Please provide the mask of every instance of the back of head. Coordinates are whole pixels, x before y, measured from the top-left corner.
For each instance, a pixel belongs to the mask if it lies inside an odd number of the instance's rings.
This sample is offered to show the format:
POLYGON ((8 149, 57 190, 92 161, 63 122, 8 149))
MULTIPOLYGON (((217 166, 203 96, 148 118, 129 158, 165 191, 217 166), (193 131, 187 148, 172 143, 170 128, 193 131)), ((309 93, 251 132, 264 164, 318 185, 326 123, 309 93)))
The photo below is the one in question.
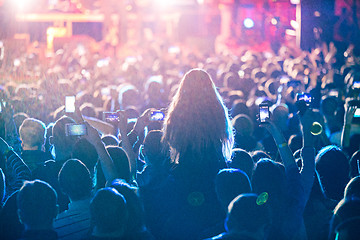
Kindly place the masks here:
POLYGON ((360 150, 358 150, 352 155, 350 160, 349 162, 350 166, 349 173, 349 177, 352 178, 359 175, 360 173, 360 150))
POLYGON ((105 234, 114 233, 123 234, 128 217, 125 198, 113 188, 103 188, 98 191, 95 195, 91 202, 90 207, 91 220, 95 228, 94 232, 100 234, 105 234))
POLYGON ((269 208, 267 203, 259 200, 259 195, 247 193, 249 194, 242 194, 236 197, 229 205, 228 211, 228 215, 226 221, 226 228, 228 232, 239 232, 258 233, 267 226, 271 223, 269 208))
POLYGON ((76 122, 71 118, 66 116, 63 116, 55 122, 55 123, 52 130, 52 140, 55 147, 55 148, 60 147, 62 150, 65 149, 71 150, 78 138, 73 136, 66 136, 65 128, 66 124, 72 124, 76 122))
POLYGON ((147 135, 144 140, 143 147, 144 145, 144 151, 146 163, 149 165, 153 164, 154 165, 160 165, 163 163, 164 159, 163 150, 163 146, 161 140, 163 136, 163 132, 159 130, 151 130, 147 135))
POLYGON ((106 135, 101 138, 101 139, 103 143, 107 146, 118 146, 119 144, 119 140, 115 137, 117 136, 111 135, 106 135))
POLYGON ((95 148, 88 140, 84 138, 80 138, 74 145, 72 153, 72 158, 79 159, 82 163, 83 162, 93 176, 94 170, 94 168, 98 160, 98 156, 97 152, 95 148))
POLYGON ((331 97, 326 97, 326 98, 322 100, 321 104, 321 108, 322 112, 323 113, 325 117, 330 117, 335 116, 335 114, 337 110, 338 104, 336 99, 337 98, 329 96, 331 97))
POLYGON ((356 197, 360 199, 360 176, 355 176, 357 177, 352 178, 348 183, 345 188, 344 194, 344 198, 349 198, 356 197))
POLYGON ((289 110, 286 104, 281 104, 274 109, 272 118, 274 123, 279 127, 281 127, 281 129, 283 129, 287 127, 287 123, 288 119, 289 110))
POLYGON ((30 118, 27 114, 22 112, 17 112, 19 113, 14 114, 13 119, 14 117, 14 121, 18 131, 19 133, 19 128, 25 119, 30 118))
POLYGON ((28 148, 38 147, 38 150, 41 150, 41 147, 44 145, 45 141, 46 132, 46 128, 45 124, 41 121, 33 118, 28 118, 24 120, 19 129, 20 138, 22 142, 23 147, 30 147, 28 148))
POLYGON ((286 182, 285 171, 284 166, 279 163, 272 161, 274 160, 264 158, 257 162, 254 169, 252 178, 251 182, 254 192, 259 194, 266 191, 269 195, 269 203, 276 203, 283 199, 284 190, 286 182))
POLYGON ((338 235, 342 235, 343 238, 337 238, 340 239, 358 239, 358 234, 356 238, 351 238, 351 233, 350 236, 344 237, 349 233, 354 232, 354 230, 359 230, 358 224, 355 229, 353 227, 353 223, 359 223, 360 215, 360 199, 356 198, 352 198, 350 199, 345 199, 341 200, 335 208, 331 222, 330 235, 337 233, 338 235))
POLYGON ((238 148, 234 148, 232 152, 233 152, 232 159, 230 163, 229 164, 231 168, 234 168, 239 169, 245 172, 249 178, 253 175, 252 174, 254 166, 254 162, 252 158, 249 153, 244 150, 238 148))
POLYGON ((111 183, 111 187, 115 188, 120 194, 124 196, 126 203, 128 211, 129 216, 128 217, 128 226, 127 230, 130 234, 134 234, 134 232, 138 232, 143 231, 145 227, 144 210, 141 202, 139 197, 136 193, 137 189, 133 187, 132 187, 127 183, 120 179, 116 179, 111 183))
POLYGON ((260 150, 256 150, 256 151, 251 152, 251 156, 255 164, 256 163, 261 159, 263 158, 267 158, 270 159, 271 158, 270 155, 269 155, 264 151, 260 150))
POLYGON ((108 146, 106 148, 114 163, 116 171, 117 171, 118 175, 119 178, 123 179, 127 182, 129 182, 131 177, 130 174, 130 166, 129 159, 126 153, 121 147, 113 146, 108 146))
POLYGON ((215 185, 217 196, 220 201, 226 210, 231 201, 237 196, 244 193, 250 193, 252 190, 249 178, 243 171, 236 169, 222 169, 217 175, 215 179, 215 185))
POLYGON ((316 162, 316 169, 320 176, 321 183, 324 188, 326 196, 332 199, 337 200, 342 199, 345 187, 349 180, 349 163, 346 156, 342 150, 338 146, 331 145, 321 149, 317 155, 315 160, 316 162))
POLYGON ((88 169, 80 160, 75 159, 71 159, 66 161, 62 167, 59 173, 58 177, 60 186, 63 192, 73 201, 86 199, 86 198, 90 197, 92 188, 92 181, 90 173, 88 169))
POLYGON ((52 223, 57 214, 57 195, 54 189, 47 183, 39 180, 33 181, 26 181, 20 190, 17 196, 17 201, 19 216, 24 225, 29 228, 36 228, 34 229, 44 228, 44 226, 51 226, 52 223))
POLYGON ((81 114, 84 116, 91 117, 97 118, 95 117, 97 117, 97 113, 94 105, 90 103, 83 103, 80 107, 81 114))
POLYGON ((232 121, 232 123, 236 131, 236 135, 247 136, 251 136, 253 132, 254 128, 253 123, 250 118, 250 117, 244 114, 240 114, 236 116, 235 117, 232 121))

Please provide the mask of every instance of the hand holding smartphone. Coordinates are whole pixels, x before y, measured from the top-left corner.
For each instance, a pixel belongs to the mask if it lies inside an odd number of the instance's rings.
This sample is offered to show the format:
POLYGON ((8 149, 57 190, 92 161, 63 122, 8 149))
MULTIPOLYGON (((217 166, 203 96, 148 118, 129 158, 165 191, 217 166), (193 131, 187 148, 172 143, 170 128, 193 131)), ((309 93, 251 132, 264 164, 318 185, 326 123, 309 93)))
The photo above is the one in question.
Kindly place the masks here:
POLYGON ((259 117, 260 123, 266 123, 267 119, 271 118, 270 117, 269 106, 267 103, 261 103, 259 106, 259 117))
POLYGON ((106 122, 113 123, 118 122, 119 120, 119 114, 116 112, 104 112, 103 114, 103 118, 106 122))
POLYGON ((66 136, 82 136, 87 135, 87 129, 85 124, 66 124, 65 127, 65 132, 66 136))
POLYGON ((149 118, 150 121, 160 121, 164 120, 165 116, 165 114, 161 111, 152 111, 149 118))

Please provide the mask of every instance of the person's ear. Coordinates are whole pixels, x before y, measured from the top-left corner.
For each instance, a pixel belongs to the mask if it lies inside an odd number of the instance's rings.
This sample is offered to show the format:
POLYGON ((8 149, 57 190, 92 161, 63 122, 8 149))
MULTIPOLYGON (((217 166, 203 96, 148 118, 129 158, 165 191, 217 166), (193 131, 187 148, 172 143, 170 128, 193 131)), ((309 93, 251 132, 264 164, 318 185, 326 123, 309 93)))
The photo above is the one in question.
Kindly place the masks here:
POLYGON ((18 209, 17 212, 18 218, 20 223, 23 224, 22 217, 21 216, 22 214, 20 209, 18 209))

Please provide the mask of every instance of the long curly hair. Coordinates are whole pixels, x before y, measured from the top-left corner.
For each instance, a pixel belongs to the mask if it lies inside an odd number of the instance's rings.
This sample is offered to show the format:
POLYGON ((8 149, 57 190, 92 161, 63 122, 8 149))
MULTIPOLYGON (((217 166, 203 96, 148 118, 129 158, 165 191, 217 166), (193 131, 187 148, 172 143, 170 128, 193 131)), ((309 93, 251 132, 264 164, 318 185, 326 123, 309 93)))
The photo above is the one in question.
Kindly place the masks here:
POLYGON ((176 163, 181 164, 187 161, 190 165, 197 164, 203 164, 206 158, 216 159, 221 162, 230 159, 234 140, 232 125, 229 118, 228 111, 223 102, 209 74, 203 70, 199 69, 193 69, 185 74, 173 99, 169 107, 168 113, 164 123, 164 132, 163 141, 169 144, 172 150, 172 160, 176 163))

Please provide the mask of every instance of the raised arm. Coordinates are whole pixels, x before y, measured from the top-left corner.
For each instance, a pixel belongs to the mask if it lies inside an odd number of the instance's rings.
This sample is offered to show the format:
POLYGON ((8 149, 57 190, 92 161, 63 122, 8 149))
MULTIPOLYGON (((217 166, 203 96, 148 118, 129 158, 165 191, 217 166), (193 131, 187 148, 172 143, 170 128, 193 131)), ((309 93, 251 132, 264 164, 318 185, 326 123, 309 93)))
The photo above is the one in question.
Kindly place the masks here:
POLYGON ((350 141, 351 125, 356 108, 355 106, 349 106, 347 102, 345 105, 346 109, 344 119, 344 123, 342 131, 341 144, 343 149, 345 149, 349 147, 350 145, 350 141))
POLYGON ((307 200, 309 196, 313 185, 314 180, 315 168, 315 151, 314 146, 315 136, 311 133, 313 126, 315 117, 313 112, 311 110, 307 110, 304 115, 300 117, 301 128, 303 139, 303 146, 301 150, 302 167, 301 172, 301 180, 304 187, 304 192, 307 200))
POLYGON ((28 167, 12 148, 0 137, 0 154, 2 155, 1 159, 5 160, 5 163, 1 163, 4 171, 6 182, 6 196, 8 196, 15 191, 21 188, 24 180, 31 180, 31 173, 28 167))
POLYGON ((295 160, 286 140, 281 132, 271 120, 267 120, 267 122, 261 125, 264 127, 268 130, 274 139, 281 157, 283 163, 286 169, 288 169, 292 167, 297 167, 295 160))
POLYGON ((86 124, 88 134, 85 137, 95 148, 98 154, 101 165, 105 178, 107 182, 111 182, 113 180, 118 177, 114 164, 109 154, 106 149, 104 144, 101 140, 101 138, 97 130, 91 126, 88 122, 84 122, 85 126, 86 124))
POLYGON ((125 112, 123 111, 118 111, 119 118, 118 122, 118 126, 121 137, 122 142, 122 146, 129 158, 130 168, 131 177, 133 178, 136 176, 137 166, 137 162, 136 156, 137 156, 133 150, 133 147, 131 143, 127 134, 127 117, 125 112))

